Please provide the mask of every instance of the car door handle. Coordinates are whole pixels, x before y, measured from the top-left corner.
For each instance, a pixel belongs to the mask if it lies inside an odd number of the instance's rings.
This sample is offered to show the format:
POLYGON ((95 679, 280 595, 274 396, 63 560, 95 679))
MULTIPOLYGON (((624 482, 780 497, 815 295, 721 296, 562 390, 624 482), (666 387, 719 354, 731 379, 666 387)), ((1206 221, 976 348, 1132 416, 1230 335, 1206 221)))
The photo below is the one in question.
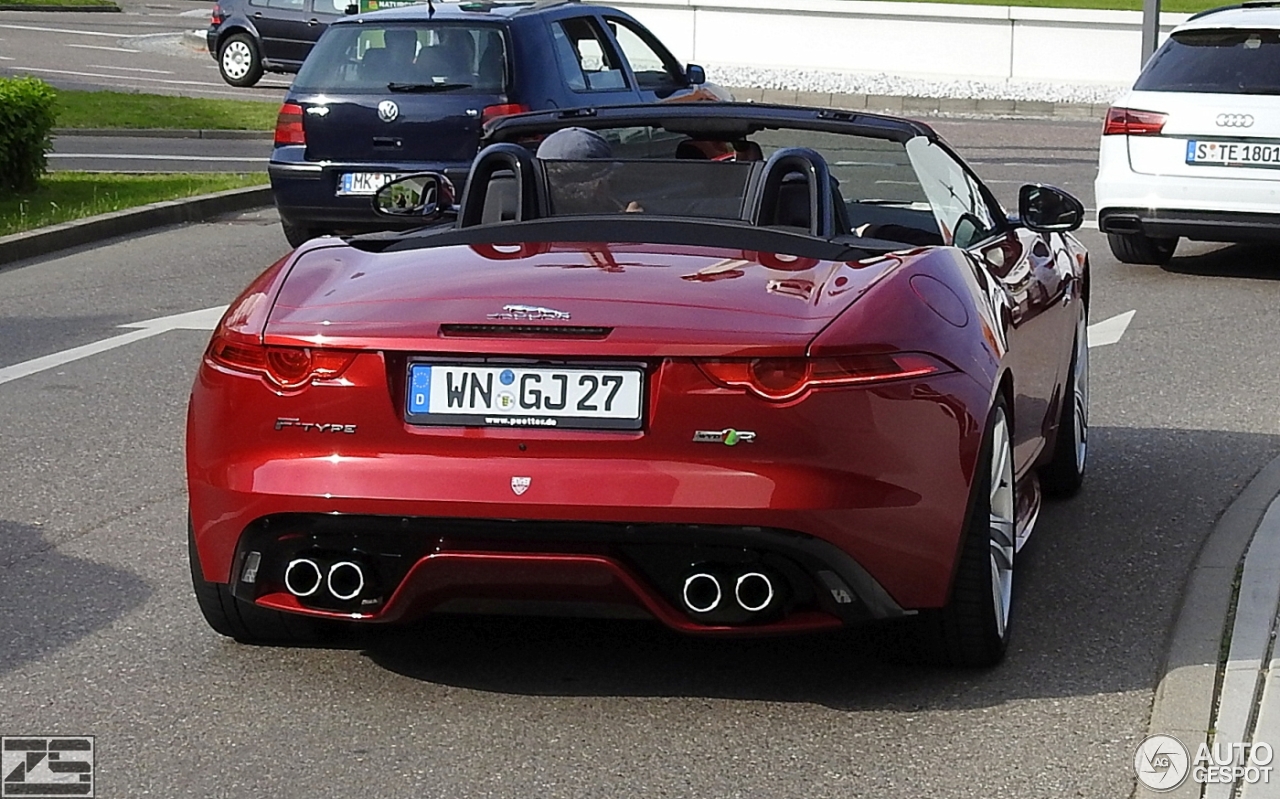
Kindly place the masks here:
POLYGON ((402 147, 402 140, 398 138, 386 137, 373 137, 372 142, 375 147, 381 147, 398 148, 402 147))
POLYGON ((253 15, 255 19, 261 19, 263 15, 262 12, 255 12, 254 15, 253 15))
POLYGON ((314 26, 318 24, 319 24, 319 20, 315 18, 313 18, 308 20, 308 25, 310 26, 314 26))

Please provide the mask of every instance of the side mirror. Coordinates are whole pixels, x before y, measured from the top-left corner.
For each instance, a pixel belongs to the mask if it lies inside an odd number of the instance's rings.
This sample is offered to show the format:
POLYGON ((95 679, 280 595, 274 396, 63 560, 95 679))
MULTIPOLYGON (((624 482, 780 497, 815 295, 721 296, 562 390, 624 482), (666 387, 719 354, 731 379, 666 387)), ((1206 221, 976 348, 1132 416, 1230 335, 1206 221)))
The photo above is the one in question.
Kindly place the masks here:
POLYGON ((415 173, 390 181, 379 188, 373 196, 374 210, 381 215, 403 218, 413 217, 416 221, 429 222, 441 217, 445 211, 452 207, 452 185, 445 177, 436 173, 415 173))
POLYGON ((359 5, 356 3, 349 3, 345 8, 345 15, 355 15, 359 13, 359 5))
POLYGON ((700 85, 706 83, 706 77, 704 68, 696 64, 688 64, 686 68, 686 77, 690 85, 700 85))
POLYGON ((1084 220, 1084 209, 1082 203, 1069 193, 1051 186, 1039 184, 1032 184, 1021 187, 1019 194, 1019 222, 1029 229, 1039 232, 1067 232, 1075 230, 1081 226, 1084 220))

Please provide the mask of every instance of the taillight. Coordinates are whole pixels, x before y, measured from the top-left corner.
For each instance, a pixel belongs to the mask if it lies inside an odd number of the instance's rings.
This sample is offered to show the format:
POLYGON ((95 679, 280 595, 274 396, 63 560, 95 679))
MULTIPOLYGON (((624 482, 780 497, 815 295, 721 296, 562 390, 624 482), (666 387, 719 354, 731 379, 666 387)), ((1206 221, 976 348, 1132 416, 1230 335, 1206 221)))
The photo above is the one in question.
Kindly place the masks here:
POLYGON ((794 399, 814 388, 864 384, 918 377, 947 371, 947 367, 932 357, 918 353, 897 353, 814 358, 703 359, 696 364, 710 380, 724 387, 745 388, 767 400, 780 402, 794 399))
POLYGON ((275 146, 288 145, 306 145, 306 138, 303 123, 303 110, 301 106, 293 103, 284 103, 278 114, 274 138, 275 146))
POLYGON ((212 9, 211 16, 211 26, 215 27, 222 24, 224 17, 224 13, 219 4, 215 4, 212 9))
POLYGON ((1103 135, 1160 135, 1167 120, 1167 114, 1157 112, 1137 110, 1117 107, 1108 108, 1107 115, 1104 124, 1103 135))
POLYGON ((219 335, 211 342, 207 356, 212 363, 236 371, 260 375, 280 389, 291 390, 303 387, 315 380, 333 379, 339 377, 350 365, 357 354, 353 351, 266 345, 232 340, 228 337, 219 335))
POLYGON ((508 103, 488 106, 483 109, 481 116, 482 124, 498 117, 528 112, 531 108, 522 104, 514 104, 508 103))

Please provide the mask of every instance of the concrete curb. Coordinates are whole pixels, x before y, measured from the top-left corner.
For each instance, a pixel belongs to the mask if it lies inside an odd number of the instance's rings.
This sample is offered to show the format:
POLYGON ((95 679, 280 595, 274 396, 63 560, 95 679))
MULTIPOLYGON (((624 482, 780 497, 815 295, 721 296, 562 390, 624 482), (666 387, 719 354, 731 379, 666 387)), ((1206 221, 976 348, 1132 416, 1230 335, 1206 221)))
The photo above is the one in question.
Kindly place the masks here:
POLYGON ((0 237, 0 270, 10 263, 153 228, 187 222, 199 222, 222 214, 270 205, 272 201, 270 185, 224 191, 186 199, 160 202, 83 219, 71 221, 31 231, 0 237))
MULTIPOLYGON (((1280 456, 1264 466, 1224 512, 1203 545, 1185 586, 1154 698, 1148 735, 1163 734, 1176 736, 1193 755, 1201 743, 1207 742, 1214 720, 1215 690, 1224 631, 1231 610, 1234 578, 1253 536, 1272 502, 1280 495, 1280 456)), ((1138 784, 1134 797, 1199 798, 1201 787, 1188 778, 1177 790, 1157 794, 1138 784)))
POLYGON ((197 129, 72 128, 55 128, 51 134, 55 136, 111 137, 132 138, 162 138, 207 139, 261 140, 273 140, 274 131, 197 129))
POLYGON ((737 101, 827 107, 857 111, 885 112, 896 115, 936 115, 1047 118, 1086 121, 1100 121, 1105 118, 1109 106, 1105 104, 1080 104, 1033 101, 962 98, 940 98, 808 92, 794 90, 727 87, 737 101))

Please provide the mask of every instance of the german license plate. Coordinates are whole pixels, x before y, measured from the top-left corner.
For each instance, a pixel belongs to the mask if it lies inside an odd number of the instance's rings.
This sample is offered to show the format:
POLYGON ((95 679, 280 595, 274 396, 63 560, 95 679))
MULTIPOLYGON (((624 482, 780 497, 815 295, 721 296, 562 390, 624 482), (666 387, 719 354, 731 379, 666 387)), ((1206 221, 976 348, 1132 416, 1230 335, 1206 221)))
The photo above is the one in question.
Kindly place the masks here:
POLYGON ((1280 168, 1280 144, 1272 143, 1259 143, 1204 141, 1191 140, 1187 142, 1186 164, 1260 167, 1267 168, 1280 168))
POLYGON ((397 173, 341 173, 336 193, 338 195, 372 195, 385 184, 402 176, 397 173))
POLYGON ((643 370, 639 365, 573 367, 411 362, 407 381, 406 418, 411 423, 432 425, 599 429, 640 429, 642 420, 643 370))

